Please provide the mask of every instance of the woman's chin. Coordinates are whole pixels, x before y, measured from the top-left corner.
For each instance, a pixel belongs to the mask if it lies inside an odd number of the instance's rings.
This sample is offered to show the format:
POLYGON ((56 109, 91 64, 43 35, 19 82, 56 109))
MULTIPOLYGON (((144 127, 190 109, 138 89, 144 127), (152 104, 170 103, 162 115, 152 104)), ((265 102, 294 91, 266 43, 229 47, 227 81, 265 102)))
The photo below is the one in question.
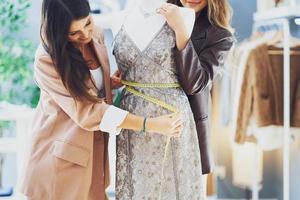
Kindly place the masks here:
POLYGON ((87 44, 91 42, 92 38, 86 38, 88 39, 79 40, 75 41, 75 43, 80 44, 87 44))
POLYGON ((194 9, 196 13, 199 12, 204 9, 207 5, 207 4, 205 1, 195 2, 190 1, 192 2, 187 2, 185 6, 189 8, 194 9))
POLYGON ((91 42, 92 38, 89 38, 85 40, 80 41, 82 42, 82 44, 86 44, 91 42))

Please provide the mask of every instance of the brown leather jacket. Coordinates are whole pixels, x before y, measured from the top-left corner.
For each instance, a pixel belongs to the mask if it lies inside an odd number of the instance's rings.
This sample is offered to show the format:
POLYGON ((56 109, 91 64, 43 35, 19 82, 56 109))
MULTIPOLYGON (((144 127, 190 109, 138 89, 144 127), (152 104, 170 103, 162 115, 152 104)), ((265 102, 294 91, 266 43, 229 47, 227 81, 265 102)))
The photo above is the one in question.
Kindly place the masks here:
POLYGON ((210 90, 208 86, 209 82, 215 78, 216 70, 220 70, 223 64, 225 58, 228 52, 232 47, 234 40, 231 33, 224 29, 216 27, 210 23, 207 17, 207 11, 205 8, 196 19, 191 38, 186 47, 181 51, 176 51, 176 62, 178 70, 178 76, 181 85, 187 95, 193 112, 196 125, 201 156, 202 168, 202 174, 209 174, 212 170, 212 161, 209 146, 209 114, 208 110, 209 106, 210 90))

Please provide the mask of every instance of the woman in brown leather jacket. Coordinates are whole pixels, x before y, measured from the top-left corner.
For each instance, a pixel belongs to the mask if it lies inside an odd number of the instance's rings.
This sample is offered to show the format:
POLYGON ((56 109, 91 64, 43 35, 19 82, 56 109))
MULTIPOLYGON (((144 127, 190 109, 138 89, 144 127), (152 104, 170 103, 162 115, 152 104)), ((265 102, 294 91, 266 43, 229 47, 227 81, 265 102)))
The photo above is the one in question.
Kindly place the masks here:
POLYGON ((181 43, 185 44, 183 48, 179 48, 177 52, 176 60, 178 68, 178 74, 181 85, 188 96, 196 124, 201 155, 202 167, 202 174, 209 174, 212 170, 212 162, 209 147, 209 114, 208 110, 209 106, 210 90, 209 84, 221 70, 224 60, 234 41, 233 36, 233 30, 230 25, 231 15, 231 9, 228 0, 168 0, 168 4, 164 5, 161 12, 165 16, 168 23, 175 31, 181 32, 176 35, 177 39, 181 40, 181 43), (196 13, 196 18, 191 38, 186 37, 185 30, 182 25, 180 17, 177 11, 177 6, 182 6, 194 9, 196 13))

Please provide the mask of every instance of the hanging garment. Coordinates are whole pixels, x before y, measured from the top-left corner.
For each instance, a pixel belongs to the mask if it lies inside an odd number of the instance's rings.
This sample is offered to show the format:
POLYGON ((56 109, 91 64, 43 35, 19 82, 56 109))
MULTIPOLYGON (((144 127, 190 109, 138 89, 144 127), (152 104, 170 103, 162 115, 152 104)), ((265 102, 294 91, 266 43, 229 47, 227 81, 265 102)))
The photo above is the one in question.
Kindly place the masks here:
MULTIPOLYGON (((249 124, 251 116, 253 115, 255 123, 258 127, 263 127, 271 125, 283 126, 283 60, 282 55, 269 55, 268 53, 269 47, 265 44, 261 44, 255 48, 249 53, 242 78, 239 99, 237 106, 236 118, 235 141, 239 143, 242 143, 246 141, 247 128, 249 124)), ((295 98, 297 84, 300 78, 300 69, 297 64, 300 62, 300 57, 291 55, 291 111, 296 109, 292 106, 295 98)))
POLYGON ((183 121, 183 131, 180 138, 171 138, 169 146, 168 144, 168 138, 162 135, 153 133, 147 133, 143 136, 137 132, 127 130, 123 130, 117 139, 116 199, 122 200, 125 199, 138 200, 147 199, 170 200, 177 200, 204 199, 200 153, 195 125, 192 112, 187 97, 181 88, 153 88, 157 84, 162 85, 178 83, 174 61, 175 34, 166 23, 143 51, 139 49, 123 27, 117 35, 115 39, 114 54, 119 67, 122 74, 123 82, 132 86, 123 91, 121 101, 121 108, 135 114, 150 117, 154 117, 171 113, 169 109, 148 100, 147 97, 159 100, 181 112, 183 121), (148 84, 155 85, 152 87, 139 87, 148 84))
MULTIPOLYGON (((294 103, 293 106, 294 108, 292 112, 293 112, 292 122, 292 126, 296 127, 300 127, 300 80, 298 80, 297 89, 295 93, 294 103)), ((300 77, 300 74, 297 76, 300 77)), ((300 68, 300 66, 297 67, 300 68)))
POLYGON ((232 82, 232 75, 231 77, 232 71, 230 67, 231 63, 229 63, 227 62, 224 66, 225 71, 223 76, 222 79, 221 79, 217 81, 218 87, 219 89, 220 87, 219 106, 220 113, 219 116, 220 116, 219 121, 220 126, 224 127, 228 127, 230 125, 232 112, 232 103, 231 105, 232 99, 232 94, 233 94, 231 86, 232 85, 231 80, 232 82))
MULTIPOLYGON (((274 114, 276 115, 276 125, 283 125, 283 119, 284 121, 283 113, 284 109, 283 108, 284 102, 283 104, 284 96, 284 70, 283 66, 284 64, 283 55, 268 55, 272 71, 270 72, 274 74, 274 84, 275 84, 273 101, 274 102, 272 107, 276 110, 274 114)), ((297 89, 300 79, 300 56, 298 55, 291 54, 290 59, 290 100, 291 122, 293 122, 291 125, 295 127, 300 127, 300 120, 294 119, 294 112, 298 112, 296 111, 300 109, 299 105, 297 108, 296 97, 297 89)), ((282 50, 281 48, 273 47, 266 47, 266 51, 275 50, 282 50)), ((291 48, 291 51, 300 51, 300 47, 291 48)))
POLYGON ((235 134, 235 142, 242 143, 248 140, 249 136, 246 131, 246 127, 248 124, 248 121, 246 121, 246 126, 242 126, 244 129, 240 129, 241 124, 245 124, 244 120, 245 116, 241 115, 240 111, 244 105, 250 105, 251 103, 249 98, 247 99, 243 98, 243 94, 246 90, 245 83, 249 83, 249 76, 247 76, 249 69, 247 65, 250 55, 253 49, 254 49, 261 44, 265 42, 261 41, 258 41, 250 42, 246 41, 239 45, 232 54, 230 59, 232 63, 232 81, 231 79, 233 95, 232 96, 232 103, 233 107, 232 120, 233 131, 235 134))
POLYGON ((246 143, 242 145, 237 144, 233 144, 232 149, 232 164, 233 180, 233 184, 239 187, 251 189, 254 185, 258 185, 262 183, 263 177, 263 153, 261 149, 255 144, 251 143, 246 143))

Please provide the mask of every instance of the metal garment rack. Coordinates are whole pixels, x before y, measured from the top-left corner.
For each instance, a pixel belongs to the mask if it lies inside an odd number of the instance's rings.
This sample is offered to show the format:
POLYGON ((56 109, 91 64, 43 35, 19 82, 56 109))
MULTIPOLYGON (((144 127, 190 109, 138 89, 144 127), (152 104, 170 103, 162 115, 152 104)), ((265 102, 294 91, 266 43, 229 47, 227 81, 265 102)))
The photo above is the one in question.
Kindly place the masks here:
MULTIPOLYGON (((283 150, 283 200, 290 200, 290 149, 289 147, 291 135, 290 122, 290 46, 290 35, 291 37, 290 28, 290 22, 294 19, 300 17, 300 12, 296 15, 288 15, 284 17, 276 19, 276 15, 274 18, 270 17, 265 19, 263 18, 255 17, 254 30, 258 30, 258 28, 268 26, 272 26, 276 25, 283 30, 283 38, 284 66, 283 64, 284 70, 284 114, 283 141, 284 141, 283 150)), ((258 191, 255 191, 255 196, 258 200, 258 191)))

